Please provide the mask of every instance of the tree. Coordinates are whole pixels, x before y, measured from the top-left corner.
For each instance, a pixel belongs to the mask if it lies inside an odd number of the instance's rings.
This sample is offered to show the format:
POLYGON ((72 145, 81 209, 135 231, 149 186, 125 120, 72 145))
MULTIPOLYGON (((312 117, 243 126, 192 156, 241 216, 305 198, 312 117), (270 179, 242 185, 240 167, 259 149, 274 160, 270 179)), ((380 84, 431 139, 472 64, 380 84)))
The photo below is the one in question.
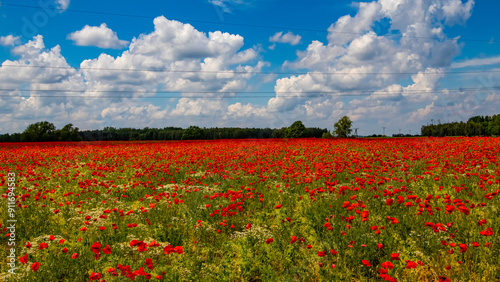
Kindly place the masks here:
POLYGON ((181 140, 198 140, 203 138, 204 137, 204 133, 202 129, 200 127, 196 126, 191 126, 184 130, 184 131, 182 135, 181 140))
POLYGON ((53 141, 55 128, 54 124, 50 123, 47 121, 42 121, 29 125, 26 129, 21 135, 21 142, 32 142, 49 141, 53 141))
POLYGON ((328 132, 324 132, 322 135, 322 138, 329 138, 333 137, 329 131, 326 131, 328 132))
POLYGON ((291 126, 287 128, 285 134, 285 138, 298 138, 303 137, 306 132, 306 128, 301 121, 295 121, 291 126))
POLYGON ((350 135, 352 131, 351 126, 352 128, 352 122, 348 116, 344 116, 336 123, 334 125, 335 130, 334 131, 335 135, 338 137, 344 138, 349 136, 350 135))
POLYGON ((73 127, 73 123, 72 125, 71 123, 66 125, 61 129, 54 132, 54 138, 58 140, 59 141, 81 141, 82 139, 79 134, 79 130, 77 127, 73 127))

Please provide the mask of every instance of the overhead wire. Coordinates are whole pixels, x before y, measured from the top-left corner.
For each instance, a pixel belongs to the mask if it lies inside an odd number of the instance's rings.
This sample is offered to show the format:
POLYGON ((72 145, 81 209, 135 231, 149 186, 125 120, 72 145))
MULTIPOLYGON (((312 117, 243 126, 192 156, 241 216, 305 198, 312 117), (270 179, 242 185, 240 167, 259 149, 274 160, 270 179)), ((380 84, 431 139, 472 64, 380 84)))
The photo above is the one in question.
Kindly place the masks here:
MULTIPOLYGON (((30 97, 51 98, 123 98, 146 99, 169 99, 192 98, 215 99, 248 98, 267 98, 271 97, 290 98, 336 97, 351 96, 395 96, 392 94, 402 94, 421 95, 449 93, 457 92, 456 93, 477 92, 500 89, 500 87, 480 87, 476 88, 441 89, 427 90, 404 90, 400 91, 378 90, 369 90, 365 89, 344 91, 226 91, 222 92, 212 91, 147 91, 143 92, 142 89, 134 90, 86 90, 64 89, 28 89, 0 88, 0 92, 45 92, 88 93, 113 93, 116 95, 56 95, 51 93, 47 95, 31 94, 30 97), (132 96, 118 95, 118 93, 137 94, 132 96), (166 96, 157 94, 173 94, 177 96, 166 96), (203 96, 190 95, 192 94, 208 94, 203 96), (237 95, 239 94, 254 94, 252 95, 237 95), (297 94, 295 95, 282 95, 284 94, 297 94), (153 96, 143 96, 145 95, 155 95, 153 96)), ((26 98, 22 96, 14 96, 10 94, 0 94, 0 97, 13 98, 26 98)))
MULTIPOLYGON (((275 26, 268 25, 248 24, 224 22, 202 20, 174 18, 172 19, 182 22, 194 22, 208 24, 246 27, 259 28, 272 29, 291 30, 313 32, 340 34, 345 34, 360 35, 365 34, 359 32, 337 31, 330 31, 322 29, 302 28, 295 27, 275 26)), ((109 12, 94 11, 90 10, 69 9, 65 9, 57 7, 52 7, 52 9, 63 12, 69 12, 100 15, 139 18, 153 19, 156 18, 155 16, 109 12)), ((426 37, 424 36, 410 36, 398 34, 388 34, 384 36, 394 37, 433 40, 458 40, 455 38, 426 37)), ((7 3, 2 2, 1 5, 13 7, 24 8, 38 9, 42 10, 47 8, 41 6, 7 3)), ((494 43, 500 43, 500 40, 486 39, 460 38, 458 39, 461 41, 479 42, 494 43)))
POLYGON ((414 72, 336 72, 322 72, 318 71, 300 72, 288 72, 266 71, 248 71, 226 70, 213 71, 205 70, 181 70, 159 69, 141 69, 111 68, 89 67, 84 67, 74 68, 70 66, 55 66, 33 65, 26 65, 4 64, 0 66, 1 67, 26 68, 59 69, 77 70, 102 71, 113 71, 136 72, 153 72, 176 73, 198 73, 221 74, 253 74, 276 75, 307 75, 305 74, 314 75, 411 75, 415 74, 428 75, 457 74, 482 73, 500 73, 500 69, 486 70, 455 71, 427 72, 418 71, 414 72))

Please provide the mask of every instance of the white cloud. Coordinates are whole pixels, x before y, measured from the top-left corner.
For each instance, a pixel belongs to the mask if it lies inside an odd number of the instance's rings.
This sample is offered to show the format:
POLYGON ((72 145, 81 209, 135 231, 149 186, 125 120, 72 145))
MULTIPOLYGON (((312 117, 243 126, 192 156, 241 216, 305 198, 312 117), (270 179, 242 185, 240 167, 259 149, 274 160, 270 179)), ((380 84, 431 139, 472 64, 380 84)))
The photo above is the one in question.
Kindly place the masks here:
POLYGON ((12 51, 13 54, 21 57, 16 61, 5 60, 0 68, 0 83, 6 85, 19 84, 23 84, 28 81, 32 83, 57 83, 67 80, 77 72, 73 69, 64 69, 69 66, 65 59, 61 54, 61 50, 58 44, 50 50, 46 49, 41 35, 38 35, 27 43, 23 45, 16 46, 12 51), (29 65, 59 67, 64 68, 50 68, 46 69, 34 67, 29 67, 29 65), (18 68, 8 67, 4 67, 4 65, 16 65, 23 66, 18 68))
POLYGON ((231 13, 236 9, 250 5, 252 1, 250 0, 208 0, 208 2, 219 8, 224 12, 227 13, 231 13))
POLYGON ((471 15, 472 9, 474 5, 474 0, 468 0, 465 4, 460 0, 447 0, 444 5, 442 9, 446 18, 446 24, 453 24, 458 23, 463 24, 471 15))
POLYGON ((500 62, 500 56, 496 56, 498 57, 482 58, 476 58, 454 63, 451 64, 451 68, 456 68, 454 69, 460 68, 473 67, 491 65, 499 64, 500 62))
MULTIPOLYGON (((129 48, 116 57, 103 53, 97 58, 85 60, 80 63, 81 71, 70 67, 61 53, 61 48, 57 45, 51 48, 47 48, 40 34, 24 45, 15 46, 11 52, 20 59, 4 61, 0 69, 0 83, 6 87, 15 88, 31 89, 31 92, 11 91, 8 98, 0 96, 0 105, 15 103, 19 105, 15 111, 7 107, 1 111, 1 115, 20 121, 3 130, 15 130, 24 129, 27 124, 41 120, 49 120, 59 127, 69 120, 81 129, 100 128, 106 126, 165 127, 165 120, 173 119, 172 125, 187 126, 191 124, 204 125, 212 124, 218 116, 222 124, 230 105, 227 99, 215 99, 219 96, 231 96, 247 87, 248 81, 268 63, 259 60, 257 48, 242 49, 244 42, 242 36, 216 31, 206 34, 189 25, 159 17, 154 20, 155 28, 153 32, 142 34, 132 40, 129 48), (185 98, 163 99, 142 99, 158 95, 168 96, 172 94, 156 94, 160 91, 176 91, 174 97, 180 94, 185 98), (6 65, 27 66, 31 65, 57 67, 53 68, 23 67, 19 68, 6 67, 6 65), (145 71, 145 69, 161 69, 165 71, 145 71), (72 96, 90 96, 94 98, 78 98, 72 96), (202 92, 193 95, 192 91, 202 92), (94 68, 103 68, 108 70, 98 70, 94 68), (54 90, 49 92, 36 90, 54 90), (158 100, 162 105, 155 104, 158 100), (208 97, 202 99, 193 97, 208 97)), ((225 123, 230 124, 231 120, 226 118, 225 123)))
POLYGON ((463 2, 451 0, 423 0, 419 1, 401 0, 380 0, 367 3, 363 2, 358 4, 358 11, 354 16, 348 15, 339 18, 328 30, 327 43, 312 41, 304 51, 297 52, 297 59, 292 62, 285 62, 282 66, 297 69, 309 69, 307 74, 278 79, 275 88, 276 92, 293 92, 300 97, 287 98, 285 94, 278 93, 268 101, 268 110, 291 112, 305 111, 306 115, 336 119, 340 117, 332 117, 322 105, 334 105, 340 102, 350 101, 338 107, 337 114, 351 114, 358 123, 368 125, 374 119, 386 124, 398 124, 400 121, 390 120, 390 116, 398 116, 410 123, 426 111, 422 110, 438 111, 440 103, 450 103, 446 95, 435 91, 445 74, 444 70, 450 67, 452 60, 460 51, 460 47, 455 40, 448 40, 443 31, 445 26, 465 22, 470 16, 474 1, 463 2), (401 33, 401 37, 393 37, 375 33, 373 29, 376 22, 388 23, 387 30, 401 33), (321 99, 307 93, 311 91, 331 91, 321 99), (410 78, 414 84, 405 85, 410 78), (424 39, 426 38, 440 38, 441 40, 424 39), (435 107, 427 107, 434 102, 435 107))
MULTIPOLYGON (((440 84, 450 67, 455 68, 496 64, 500 60, 496 57, 451 63, 460 48, 455 40, 449 40, 444 33, 447 25, 464 22, 470 15, 473 2, 460 3, 450 0, 380 0, 367 3, 360 3, 356 14, 339 18, 328 30, 327 42, 313 41, 298 54, 295 60, 283 64, 284 68, 307 69, 307 73, 279 78, 274 73, 263 76, 255 75, 270 64, 261 60, 260 47, 244 48, 244 36, 217 31, 205 33, 190 25, 160 17, 154 19, 154 30, 135 37, 125 50, 114 56, 104 53, 98 57, 81 61, 81 70, 70 68, 58 45, 46 47, 42 36, 37 36, 27 43, 4 44, 12 47, 12 53, 19 59, 4 61, 0 67, 0 82, 4 87, 30 89, 34 92, 13 91, 5 93, 9 97, 0 97, 0 121, 10 125, 9 132, 20 132, 30 123, 46 119, 60 127, 70 121, 81 129, 101 128, 106 126, 123 127, 205 126, 278 127, 288 126, 296 120, 302 120, 306 126, 330 127, 343 115, 351 116, 360 135, 382 133, 382 127, 388 127, 387 133, 398 133, 397 128, 416 130, 430 120, 462 120, 476 114, 495 114, 499 107, 500 93, 494 90, 484 93, 457 92, 442 90, 440 84), (266 102, 264 97, 254 104, 238 100, 238 92, 259 89, 256 84, 275 80, 275 95, 266 102), (394 37, 377 34, 373 29, 375 22, 386 22, 390 31, 402 36, 394 37), (12 68, 5 65, 33 65, 63 67, 46 69, 33 67, 12 68), (94 99, 69 97, 78 95, 99 97, 94 99), (51 93, 34 91, 46 89, 58 90, 51 93), (20 105, 14 109, 4 106, 13 104, 20 105), (157 99, 160 95, 173 98, 157 99), (426 36, 441 40, 426 40, 426 36), (38 97, 50 94, 58 97, 38 97)), ((90 44, 90 38, 111 38, 108 42, 125 46, 111 29, 99 27, 86 27, 88 31, 95 29, 100 32, 89 32, 83 41, 96 47, 97 39, 90 44)), ((275 36, 276 43, 286 41, 289 45, 300 41, 296 35, 279 33, 275 36)), ((480 85, 493 88, 499 79, 484 75, 480 85)), ((16 42, 12 37, 1 42, 16 42)), ((231 3, 220 0, 219 5, 231 3)))
POLYGON ((66 11, 69 6, 71 0, 56 0, 56 2, 61 10, 62 11, 66 11))
POLYGON ((207 96, 215 96, 218 91, 237 91, 243 89, 246 85, 245 80, 251 77, 254 72, 258 71, 267 64, 259 62, 254 66, 244 64, 257 59, 257 53, 253 48, 242 50, 243 42, 243 37, 217 31, 206 34, 197 30, 191 25, 169 20, 163 17, 159 17, 154 20, 155 30, 148 34, 143 34, 133 39, 128 49, 116 58, 102 53, 97 59, 86 60, 81 63, 81 67, 86 68, 131 69, 158 69, 165 70, 158 72, 136 71, 99 71, 87 70, 83 72, 87 81, 92 84, 132 87, 148 85, 153 89, 157 87, 170 91, 186 92, 195 91, 207 92, 207 96))
POLYGON ((6 35, 8 36, 1 36, 0 39, 0 45, 5 46, 14 46, 20 43, 20 37, 18 36, 6 35))
POLYGON ((82 30, 76 31, 68 35, 68 39, 72 39, 75 45, 82 46, 95 46, 100 48, 109 49, 121 49, 127 46, 128 41, 120 40, 118 38, 116 32, 107 27, 106 23, 102 23, 99 27, 95 26, 90 26, 86 25, 82 30))
POLYGON ((289 32, 285 34, 282 33, 284 32, 278 32, 268 39, 271 42, 286 43, 294 46, 299 44, 301 40, 301 36, 299 35, 295 35, 291 32, 289 32))

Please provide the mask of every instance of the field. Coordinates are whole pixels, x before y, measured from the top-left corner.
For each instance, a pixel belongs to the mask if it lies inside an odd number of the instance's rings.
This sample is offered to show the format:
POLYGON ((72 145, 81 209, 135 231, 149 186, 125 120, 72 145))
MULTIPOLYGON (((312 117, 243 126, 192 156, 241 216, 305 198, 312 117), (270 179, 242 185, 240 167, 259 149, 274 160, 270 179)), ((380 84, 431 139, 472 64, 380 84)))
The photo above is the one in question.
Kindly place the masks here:
POLYGON ((0 145, 1 210, 1 257, 0 281, 144 281, 148 280, 181 281, 494 281, 500 281, 500 138, 393 138, 389 139, 316 139, 225 140, 186 142, 132 142, 5 144, 0 145), (15 270, 9 265, 11 252, 15 254, 15 270), (11 196, 6 190, 16 183, 11 196), (16 205, 8 207, 9 199, 14 200, 16 205))

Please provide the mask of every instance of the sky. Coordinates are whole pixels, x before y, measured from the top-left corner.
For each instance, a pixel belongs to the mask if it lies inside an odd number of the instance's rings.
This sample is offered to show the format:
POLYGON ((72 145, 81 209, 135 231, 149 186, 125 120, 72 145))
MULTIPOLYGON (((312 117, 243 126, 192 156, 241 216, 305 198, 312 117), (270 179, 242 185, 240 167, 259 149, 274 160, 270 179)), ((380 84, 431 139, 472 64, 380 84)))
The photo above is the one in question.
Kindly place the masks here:
POLYGON ((40 121, 49 121, 59 129, 70 122, 81 130, 109 127, 158 128, 173 126, 282 128, 300 119, 306 127, 332 128, 342 116, 349 116, 359 135, 407 133, 420 133, 421 125, 468 120, 471 116, 500 114, 500 26, 497 13, 500 9, 499 1, 424 0, 330 1, 259 0, 109 1, 85 0, 0 0, 0 134, 22 132, 30 124, 40 121))

